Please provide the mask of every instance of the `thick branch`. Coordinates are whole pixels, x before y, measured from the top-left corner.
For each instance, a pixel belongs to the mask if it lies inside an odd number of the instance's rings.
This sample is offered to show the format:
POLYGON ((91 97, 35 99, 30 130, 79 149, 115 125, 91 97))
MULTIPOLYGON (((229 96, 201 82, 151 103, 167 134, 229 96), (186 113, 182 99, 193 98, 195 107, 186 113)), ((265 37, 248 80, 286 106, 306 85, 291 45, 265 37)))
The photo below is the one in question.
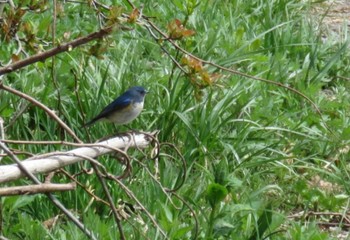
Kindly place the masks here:
POLYGON ((111 33, 113 28, 114 27, 110 27, 102 29, 100 31, 92 33, 84 37, 81 37, 70 42, 63 44, 60 45, 47 51, 37 54, 25 59, 21 60, 2 68, 0 68, 0 76, 14 71, 21 68, 37 62, 42 61, 53 56, 63 52, 70 51, 74 48, 89 42, 93 40, 101 38, 111 33))
MULTIPOLYGON (((47 156, 39 156, 34 159, 25 160, 21 162, 28 172, 33 173, 33 174, 50 172, 65 166, 79 162, 84 160, 87 158, 95 158, 101 155, 109 153, 114 151, 114 149, 120 149, 124 148, 133 147, 143 148, 149 145, 152 140, 148 135, 144 134, 138 134, 134 136, 124 136, 118 137, 101 142, 95 145, 96 146, 78 148, 67 152, 63 156, 62 152, 55 155, 54 153, 47 156)), ((21 178, 25 175, 20 169, 16 163, 11 165, 6 165, 0 166, 0 183, 8 182, 14 180, 21 178)))
POLYGON ((10 187, 0 188, 0 196, 6 196, 23 195, 27 195, 41 193, 45 193, 57 191, 66 191, 73 190, 77 187, 75 183, 62 184, 44 183, 45 184, 35 185, 20 186, 10 187))

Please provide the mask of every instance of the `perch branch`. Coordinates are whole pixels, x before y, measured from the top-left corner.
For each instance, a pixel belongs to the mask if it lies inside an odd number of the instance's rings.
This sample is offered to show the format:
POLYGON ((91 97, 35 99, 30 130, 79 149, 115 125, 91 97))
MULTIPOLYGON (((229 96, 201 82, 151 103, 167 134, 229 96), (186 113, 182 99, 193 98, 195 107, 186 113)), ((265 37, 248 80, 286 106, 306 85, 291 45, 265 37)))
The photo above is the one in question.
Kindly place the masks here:
MULTIPOLYGON (((101 155, 106 154, 127 146, 134 147, 136 146, 142 148, 147 146, 150 144, 151 140, 147 135, 143 134, 138 134, 133 138, 122 136, 107 140, 94 145, 95 144, 91 144, 91 147, 83 147, 72 150, 67 152, 67 156, 62 156, 61 157, 62 153, 58 154, 60 156, 55 156, 51 155, 47 157, 38 158, 27 160, 21 161, 22 164, 28 172, 36 174, 37 173, 44 173, 56 170, 67 165, 73 164, 85 160, 77 155, 83 155, 90 158, 95 158, 101 155)), ((0 183, 6 182, 18 179, 25 176, 16 163, 11 165, 6 165, 0 166, 0 183)))

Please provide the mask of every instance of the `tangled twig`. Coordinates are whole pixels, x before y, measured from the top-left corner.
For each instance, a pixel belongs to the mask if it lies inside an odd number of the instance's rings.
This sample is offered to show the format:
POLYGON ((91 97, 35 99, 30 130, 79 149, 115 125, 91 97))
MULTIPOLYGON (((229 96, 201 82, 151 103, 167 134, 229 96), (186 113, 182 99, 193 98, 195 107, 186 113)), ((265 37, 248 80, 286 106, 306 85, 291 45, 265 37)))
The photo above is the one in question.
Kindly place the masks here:
MULTIPOLYGON (((55 205, 73 222, 76 226, 90 238, 95 240, 96 238, 93 233, 89 230, 67 209, 64 206, 61 202, 59 202, 57 198, 51 193, 45 193, 48 197, 53 203, 55 205)), ((18 166, 33 182, 37 184, 41 184, 41 182, 30 172, 25 168, 20 160, 8 149, 4 143, 0 142, 0 148, 2 148, 8 155, 18 166)))

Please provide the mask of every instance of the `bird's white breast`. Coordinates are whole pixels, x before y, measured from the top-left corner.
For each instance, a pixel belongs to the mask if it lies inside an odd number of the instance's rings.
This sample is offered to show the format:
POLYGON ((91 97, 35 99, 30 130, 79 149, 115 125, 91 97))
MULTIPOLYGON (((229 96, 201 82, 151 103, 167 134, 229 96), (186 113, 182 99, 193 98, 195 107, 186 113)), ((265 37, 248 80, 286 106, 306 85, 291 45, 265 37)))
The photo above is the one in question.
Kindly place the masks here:
POLYGON ((124 109, 114 113, 107 117, 108 120, 117 124, 119 124, 119 125, 128 123, 135 119, 141 112, 143 108, 143 102, 138 102, 140 103, 134 103, 124 109))

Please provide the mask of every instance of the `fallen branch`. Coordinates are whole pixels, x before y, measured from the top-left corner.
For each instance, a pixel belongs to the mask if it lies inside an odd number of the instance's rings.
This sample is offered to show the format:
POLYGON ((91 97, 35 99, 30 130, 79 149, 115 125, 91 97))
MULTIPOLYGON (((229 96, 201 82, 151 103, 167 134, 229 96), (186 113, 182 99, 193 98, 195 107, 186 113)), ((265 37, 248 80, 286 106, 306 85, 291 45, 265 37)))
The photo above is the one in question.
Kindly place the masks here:
MULTIPOLYGON (((121 149, 128 147, 133 147, 144 148, 148 146, 152 140, 147 134, 135 134, 134 136, 128 135, 121 136, 117 137, 95 144, 82 144, 83 147, 79 148, 69 151, 64 155, 62 155, 62 152, 56 155, 53 153, 48 156, 40 156, 22 161, 23 167, 25 167, 27 171, 34 174, 50 172, 71 164, 73 164, 87 159, 80 156, 84 156, 90 158, 95 158, 101 155, 107 154, 115 151, 121 149)), ((17 164, 12 164, 10 165, 6 165, 0 166, 0 183, 12 181, 20 178, 26 176, 20 169, 17 164)), ((150 134, 152 135, 156 134, 156 132, 150 134)))
POLYGON ((40 193, 44 193, 60 191, 68 191, 73 190, 77 187, 75 183, 61 184, 47 183, 43 183, 45 184, 35 185, 20 186, 10 187, 0 188, 0 196, 6 196, 23 195, 27 195, 40 193))

